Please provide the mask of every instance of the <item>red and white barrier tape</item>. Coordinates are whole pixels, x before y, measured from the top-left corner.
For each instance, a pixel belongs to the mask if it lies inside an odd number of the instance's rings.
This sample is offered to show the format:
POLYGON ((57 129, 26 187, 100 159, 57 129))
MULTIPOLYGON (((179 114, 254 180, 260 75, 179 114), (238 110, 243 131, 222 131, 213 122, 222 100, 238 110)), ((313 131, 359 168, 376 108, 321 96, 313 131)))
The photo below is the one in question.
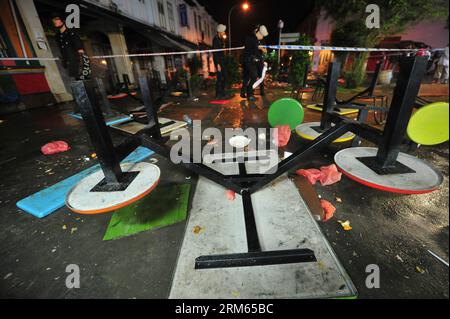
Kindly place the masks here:
MULTIPOLYGON (((363 48, 341 47, 317 46, 287 45, 273 45, 271 46, 260 46, 263 48, 278 50, 286 50, 321 51, 325 50, 330 51, 366 52, 394 52, 392 51, 401 52, 416 52, 421 49, 395 49, 373 48, 363 48)), ((166 56, 180 55, 193 54, 210 53, 228 51, 243 50, 245 47, 237 47, 233 48, 220 49, 198 50, 188 51, 176 52, 178 51, 170 52, 146 53, 115 55, 107 55, 91 56, 90 59, 108 59, 113 58, 136 57, 166 56)), ((0 61, 52 61, 61 60, 58 58, 34 58, 12 57, 1 57, 0 61)), ((432 51, 438 51, 444 49, 435 49, 432 51)))

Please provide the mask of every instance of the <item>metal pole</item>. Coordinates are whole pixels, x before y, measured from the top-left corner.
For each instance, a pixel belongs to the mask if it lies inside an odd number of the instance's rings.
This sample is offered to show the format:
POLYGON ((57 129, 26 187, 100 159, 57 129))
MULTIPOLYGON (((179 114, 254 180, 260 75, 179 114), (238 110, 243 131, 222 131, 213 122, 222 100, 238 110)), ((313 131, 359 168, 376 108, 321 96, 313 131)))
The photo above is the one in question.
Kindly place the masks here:
POLYGON ((232 11, 236 8, 237 5, 234 5, 230 10, 228 16, 228 32, 229 36, 228 34, 229 44, 229 48, 231 48, 231 15, 232 11))
MULTIPOLYGON (((279 32, 279 46, 281 46, 281 40, 282 30, 284 27, 284 22, 281 20, 280 19, 278 24, 279 32)), ((278 66, 280 69, 281 55, 281 49, 279 49, 278 52, 278 66)))
POLYGON ((331 127, 330 116, 334 111, 335 101, 337 92, 338 84, 338 80, 340 68, 340 63, 336 61, 330 63, 328 68, 327 79, 322 110, 322 114, 320 128, 322 130, 326 130, 331 127))
POLYGON ((99 163, 105 175, 106 180, 109 185, 116 185, 120 184, 123 175, 118 157, 115 150, 112 139, 110 135, 102 113, 98 104, 94 97, 92 83, 91 81, 86 81, 86 85, 83 81, 72 82, 72 91, 76 102, 80 108, 80 112, 86 125, 87 131, 90 137, 91 142, 98 156, 99 163))
MULTIPOLYGON (((281 49, 279 49, 278 52, 278 66, 280 65, 281 57, 281 49)), ((278 45, 281 46, 281 36, 282 30, 280 27, 279 32, 279 41, 278 45)))
POLYGON ((384 129, 382 142, 378 146, 377 159, 382 168, 394 166, 400 151, 399 148, 403 140, 414 106, 426 68, 426 57, 411 57, 406 58, 402 61, 396 87, 392 99, 387 121, 384 129))

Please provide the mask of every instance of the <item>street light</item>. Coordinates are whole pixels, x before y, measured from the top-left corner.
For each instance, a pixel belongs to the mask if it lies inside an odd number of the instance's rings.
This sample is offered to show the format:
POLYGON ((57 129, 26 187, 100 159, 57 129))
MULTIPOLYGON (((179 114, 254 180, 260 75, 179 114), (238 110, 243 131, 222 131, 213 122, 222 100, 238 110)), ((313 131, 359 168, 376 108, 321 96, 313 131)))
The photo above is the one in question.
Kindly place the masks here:
POLYGON ((231 8, 228 15, 228 31, 229 37, 228 35, 229 43, 229 48, 231 48, 231 16, 232 12, 236 7, 241 6, 242 10, 245 12, 249 11, 250 9, 250 4, 247 2, 245 2, 241 5, 237 4, 231 7, 231 8))
MULTIPOLYGON (((279 32, 279 46, 281 46, 281 41, 282 31, 284 27, 284 21, 280 20, 279 20, 278 24, 279 32)), ((278 65, 280 64, 281 58, 281 49, 279 49, 278 52, 278 65)))

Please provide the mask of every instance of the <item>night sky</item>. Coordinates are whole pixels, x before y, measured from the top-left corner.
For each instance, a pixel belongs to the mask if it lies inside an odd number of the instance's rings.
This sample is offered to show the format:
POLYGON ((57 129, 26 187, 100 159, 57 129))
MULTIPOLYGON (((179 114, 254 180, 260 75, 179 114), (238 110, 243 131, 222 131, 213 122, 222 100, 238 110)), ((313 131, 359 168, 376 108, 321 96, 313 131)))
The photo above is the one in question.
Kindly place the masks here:
MULTIPOLYGON (((249 12, 244 13, 240 7, 233 10, 231 21, 233 46, 243 45, 246 35, 250 33, 254 26, 258 24, 266 24, 270 34, 266 41, 267 44, 274 44, 278 43, 278 33, 277 24, 280 19, 285 22, 285 27, 282 32, 297 32, 296 28, 300 23, 311 11, 314 5, 314 0, 291 1, 283 0, 249 0, 251 7, 249 12)), ((202 5, 206 6, 207 9, 216 20, 218 22, 226 25, 228 18, 228 12, 233 5, 243 3, 243 0, 198 0, 202 5)))

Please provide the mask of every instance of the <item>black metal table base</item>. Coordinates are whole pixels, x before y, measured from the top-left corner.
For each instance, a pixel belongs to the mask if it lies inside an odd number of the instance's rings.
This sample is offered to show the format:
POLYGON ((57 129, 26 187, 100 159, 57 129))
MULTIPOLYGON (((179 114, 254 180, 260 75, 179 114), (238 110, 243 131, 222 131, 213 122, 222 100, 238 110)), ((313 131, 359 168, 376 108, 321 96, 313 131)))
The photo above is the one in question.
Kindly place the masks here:
MULTIPOLYGON (((295 153, 278 164, 275 171, 272 167, 264 174, 247 174, 244 163, 239 163, 239 175, 227 176, 203 164, 195 164, 191 156, 179 164, 190 170, 242 195, 248 253, 197 257, 195 264, 196 269, 253 266, 309 262, 315 262, 314 252, 308 249, 301 249, 263 252, 260 246, 251 197, 252 194, 269 184, 277 178, 300 165, 305 157, 328 145, 344 134, 350 131, 356 135, 378 145, 378 153, 376 157, 376 167, 395 167, 400 145, 403 141, 407 127, 426 67, 426 57, 409 57, 401 62, 400 71, 384 131, 368 126, 361 121, 362 115, 358 117, 360 122, 335 114, 337 86, 340 69, 340 64, 336 62, 330 63, 325 90, 320 128, 324 134, 299 149, 295 153)), ((76 101, 79 107, 92 143, 96 151, 102 169, 105 175, 105 182, 99 186, 102 190, 111 191, 108 186, 120 185, 126 179, 119 162, 140 145, 147 147, 163 157, 170 158, 170 151, 161 135, 157 111, 152 102, 147 79, 142 76, 139 80, 141 93, 148 119, 148 125, 138 134, 128 139, 118 146, 114 146, 97 100, 92 99, 93 91, 87 82, 79 81, 73 83, 72 88, 76 101)), ((370 107, 355 105, 355 108, 360 108, 365 115, 370 107)))
POLYGON ((392 165, 391 166, 383 167, 379 164, 377 157, 362 157, 356 159, 358 160, 377 174, 382 175, 403 174, 416 173, 414 170, 407 166, 397 161, 392 165))
POLYGON ((195 269, 205 269, 224 268, 241 267, 260 266, 282 264, 302 263, 309 262, 316 262, 317 260, 313 251, 309 249, 296 249, 292 250, 270 251, 265 252, 261 251, 259 252, 255 252, 231 254, 203 256, 196 258, 195 263, 195 269))

